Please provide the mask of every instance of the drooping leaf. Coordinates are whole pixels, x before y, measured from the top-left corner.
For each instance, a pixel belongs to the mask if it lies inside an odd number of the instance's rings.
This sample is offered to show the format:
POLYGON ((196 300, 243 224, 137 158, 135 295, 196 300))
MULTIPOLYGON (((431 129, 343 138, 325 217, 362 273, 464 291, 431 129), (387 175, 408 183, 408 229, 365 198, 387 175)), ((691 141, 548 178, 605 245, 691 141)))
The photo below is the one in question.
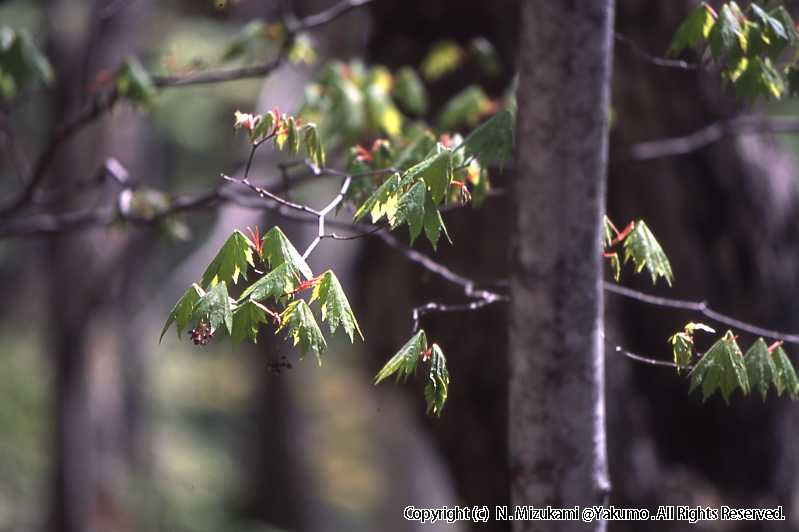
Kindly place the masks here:
POLYGON ((48 59, 35 45, 29 33, 25 30, 16 30, 6 26, 0 28, 0 96, 8 100, 13 98, 30 83, 39 82, 50 84, 53 79, 53 69, 48 59))
POLYGON ((318 168, 321 168, 325 166, 325 153, 318 132, 316 125, 312 123, 309 123, 304 126, 303 141, 308 157, 312 164, 318 168))
POLYGON ((150 104, 157 93, 157 91, 152 79, 147 71, 135 56, 130 56, 122 65, 119 72, 116 83, 116 87, 118 95, 134 104, 145 106, 150 104))
POLYGON ((400 189, 401 180, 399 174, 393 174, 359 207, 354 216, 354 220, 358 221, 367 214, 371 214, 372 222, 376 223, 385 216, 391 224, 393 220, 397 209, 399 199, 398 192, 400 189))
POLYGON ((272 269, 276 268, 280 265, 286 263, 293 270, 302 274, 305 278, 310 280, 313 276, 311 269, 301 255, 291 243, 279 227, 275 226, 266 233, 262 240, 262 246, 265 258, 272 269))
POLYGON ((760 391, 763 401, 766 399, 769 387, 776 377, 776 368, 771 355, 768 350, 768 346, 761 337, 750 346, 745 355, 745 364, 750 384, 752 388, 760 391))
POLYGON ((258 328, 260 323, 268 324, 268 309, 252 299, 237 307, 233 313, 232 322, 232 329, 231 336, 235 344, 239 343, 243 340, 248 337, 255 343, 257 342, 258 328))
POLYGON ((396 374, 398 380, 414 374, 421 356, 427 349, 427 339, 424 331, 420 330, 413 335, 383 367, 376 376, 375 381, 375 385, 392 375, 396 374))
POLYGON ((239 302, 249 299, 255 301, 264 301, 271 298, 277 300, 289 294, 296 288, 299 283, 299 279, 297 271, 288 264, 284 262, 260 278, 244 290, 239 298, 239 302))
POLYGON ((248 266, 254 266, 253 258, 252 243, 241 231, 235 230, 223 245, 215 257, 206 269, 202 277, 201 286, 205 288, 218 282, 226 282, 232 280, 236 285, 240 274, 245 280, 248 266))
POLYGON ((753 101, 759 97, 780 99, 785 91, 783 78, 773 65, 769 58, 752 57, 742 60, 743 70, 732 79, 736 93, 742 99, 753 101))
POLYGON ((703 44, 708 37, 715 22, 715 13, 712 9, 706 2, 702 2, 697 6, 678 28, 667 52, 668 55, 676 55, 680 53, 685 49, 691 47, 698 47, 703 44))
POLYGON ((438 117, 438 124, 440 128, 446 131, 450 131, 463 126, 472 127, 477 124, 484 115, 490 111, 493 105, 490 99, 481 87, 476 85, 472 85, 453 96, 445 105, 438 117))
POLYGON ((752 17, 756 23, 750 23, 750 52, 758 54, 765 53, 775 59, 784 49, 789 43, 789 35, 779 18, 775 17, 768 13, 755 3, 750 3, 749 8, 752 12, 752 17))
POLYGON ((727 2, 722 6, 719 14, 708 35, 709 48, 715 59, 720 59, 725 56, 730 57, 735 57, 746 52, 748 41, 742 23, 746 19, 737 3, 733 2, 727 2))
POLYGON ((327 321, 332 335, 341 324, 352 343, 356 331, 363 341, 363 336, 347 298, 337 278, 332 271, 328 270, 321 277, 319 282, 315 284, 311 299, 311 303, 318 299, 322 315, 322 321, 327 321))
POLYGON ((441 202, 448 190, 453 177, 452 164, 452 155, 449 150, 443 149, 439 152, 431 156, 411 167, 403 174, 402 179, 403 183, 413 183, 420 177, 424 180, 433 202, 438 205, 441 202))
POLYGON ((192 312, 192 319, 199 320, 206 320, 213 331, 224 325, 230 335, 232 332, 233 316, 232 307, 225 281, 219 281, 198 300, 192 312))
POLYGON ((658 277, 663 277, 670 286, 672 282, 673 274, 669 261, 658 242, 643 220, 635 222, 634 228, 624 241, 624 262, 632 260, 637 273, 642 271, 645 266, 650 274, 653 284, 656 283, 658 277))
POLYGON ((448 395, 448 388, 450 381, 450 376, 446 366, 446 360, 442 350, 436 343, 433 343, 430 355, 430 369, 427 382, 424 390, 424 394, 427 404, 427 410, 429 414, 440 416, 448 395))
POLYGON ((498 76, 502 70, 502 63, 499 55, 494 46, 486 38, 478 36, 471 40, 469 44, 469 50, 475 57, 483 72, 488 76, 498 76))
POLYGON ((326 343, 310 308, 304 299, 298 299, 289 304, 280 316, 281 320, 281 324, 278 332, 286 330, 287 338, 291 338, 294 346, 300 345, 301 355, 303 358, 309 350, 314 352, 318 362, 321 364, 321 354, 326 350, 326 343))
POLYGON ((769 15, 780 22, 785 31, 786 36, 788 40, 787 45, 793 47, 799 44, 799 34, 798 36, 795 23, 788 11, 782 4, 769 11, 769 15))
POLYGON ((779 396, 786 390, 792 399, 796 399, 799 395, 799 382, 794 368, 783 348, 779 346, 772 351, 772 356, 775 368, 774 379, 774 384, 779 396))
POLYGON ((427 195, 425 200, 424 215, 424 230, 427 237, 434 249, 437 249, 437 245, 442 229, 447 240, 452 243, 441 214, 429 195, 427 195))
POLYGON ((177 334, 180 339, 181 332, 188 324, 191 320, 193 310, 198 301, 205 295, 205 291, 196 283, 191 285, 179 299, 171 311, 159 338, 160 342, 172 323, 176 323, 177 334))
POLYGON ((287 120, 285 126, 287 133, 287 144, 290 155, 299 153, 300 144, 301 140, 299 131, 296 123, 296 119, 291 115, 287 120))
POLYGON ((411 246, 421 232, 423 227, 425 214, 425 183, 420 180, 407 192, 400 197, 397 210, 397 214, 392 224, 392 229, 402 223, 407 223, 409 229, 411 246))
POLYGON ((750 386, 742 353, 732 332, 728 330, 724 337, 715 342, 697 363, 689 374, 691 380, 689 394, 701 384, 703 393, 703 400, 707 400, 715 391, 719 390, 725 401, 729 403, 729 398, 735 389, 739 388, 745 396, 749 394, 750 386))
POLYGON ((513 135, 515 124, 515 113, 509 107, 500 111, 475 129, 456 150, 463 146, 466 151, 467 155, 477 157, 484 167, 497 160, 501 165, 510 154, 513 148, 513 135))
POLYGON ((690 364, 693 354, 693 341, 692 337, 684 332, 679 332, 669 337, 669 342, 672 346, 674 363, 677 365, 678 372, 690 364))
POLYGON ((435 81, 458 68, 462 62, 464 54, 460 46, 455 42, 451 40, 446 40, 435 43, 428 54, 424 59, 421 65, 421 70, 424 77, 428 80, 435 81))
POLYGON ((418 115, 422 115, 427 111, 428 101, 426 90, 421 80, 413 68, 406 66, 399 69, 396 74, 395 84, 392 90, 392 95, 400 105, 412 113, 418 115))

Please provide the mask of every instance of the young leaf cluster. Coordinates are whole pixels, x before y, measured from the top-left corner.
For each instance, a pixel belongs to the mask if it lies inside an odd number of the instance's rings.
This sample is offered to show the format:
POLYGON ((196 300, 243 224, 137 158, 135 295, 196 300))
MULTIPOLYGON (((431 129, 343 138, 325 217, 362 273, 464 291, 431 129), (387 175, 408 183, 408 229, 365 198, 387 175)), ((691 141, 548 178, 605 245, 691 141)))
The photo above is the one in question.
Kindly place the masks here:
MULTIPOLYGON (((718 391, 727 403, 736 389, 740 389, 743 395, 748 395, 753 389, 758 390, 764 402, 771 386, 780 397, 785 391, 793 400, 799 396, 799 383, 794 368, 780 342, 768 346, 762 338, 758 338, 744 354, 738 344, 736 336, 729 330, 701 356, 688 375, 690 379, 689 394, 701 386, 704 401, 718 391)), ((702 324, 688 323, 683 332, 678 332, 669 339, 673 349, 675 363, 679 370, 688 367, 694 355, 693 333, 697 330, 713 333, 713 329, 702 324)))
POLYGON ((116 86, 117 94, 122 98, 127 100, 136 106, 146 106, 151 104, 157 93, 157 90, 148 71, 144 68, 135 56, 131 56, 122 63, 116 79, 116 86))
POLYGON ((699 4, 677 30, 668 51, 673 56, 690 47, 698 50, 706 60, 714 62, 720 69, 723 80, 732 85, 739 97, 751 101, 761 97, 768 99, 779 99, 787 93, 799 93, 799 64, 795 53, 799 40, 794 21, 784 6, 767 9, 754 2, 742 9, 736 2, 724 2, 716 12, 706 1, 699 4), (779 61, 789 54, 792 58, 780 66, 779 61))
POLYGON ((450 378, 446 365, 446 359, 439 345, 435 343, 428 347, 428 341, 424 331, 420 330, 411 337, 383 367, 375 377, 375 385, 393 375, 399 380, 406 379, 415 373, 420 363, 429 363, 428 373, 424 391, 428 413, 440 416, 447 398, 450 378))
POLYGON ((53 70, 47 58, 35 45, 29 33, 24 30, 16 30, 5 26, 0 28, 0 97, 4 100, 11 100, 22 90, 31 84, 37 82, 48 84, 53 81, 53 70))
POLYGON ((604 256, 609 259, 615 281, 619 280, 622 262, 619 258, 618 252, 613 250, 617 245, 621 245, 624 253, 623 263, 632 262, 636 273, 640 273, 645 267, 649 273, 653 284, 657 282, 658 278, 662 278, 671 286, 673 279, 673 273, 669 260, 656 238, 643 220, 633 221, 621 232, 617 229, 606 215, 604 221, 604 235, 603 242, 605 250, 604 256))
POLYGON ((269 139, 273 140, 275 148, 279 150, 285 149, 290 154, 298 154, 302 149, 305 153, 309 162, 318 169, 325 165, 325 153, 316 124, 309 122, 304 122, 298 118, 280 113, 278 109, 274 109, 262 114, 249 114, 237 110, 234 114, 234 129, 246 131, 253 146, 258 146, 269 139))
POLYGON ((199 283, 195 283, 185 292, 172 309, 161 334, 161 339, 174 322, 179 337, 190 323, 196 323, 192 335, 196 344, 203 344, 218 330, 225 330, 236 344, 247 338, 256 343, 260 327, 274 322, 276 334, 282 332, 298 346, 302 357, 312 350, 319 361, 327 345, 310 305, 316 302, 321 310, 322 321, 328 323, 331 335, 341 326, 353 342, 356 334, 364 339, 348 300, 335 274, 329 270, 316 277, 300 254, 278 227, 274 227, 260 239, 257 230, 250 239, 238 230, 231 235, 205 270, 199 283), (253 270, 257 262, 266 267, 266 272, 242 290, 237 300, 228 291, 242 280, 247 280, 248 270, 253 270), (313 292, 308 301, 294 296, 311 288, 313 292))

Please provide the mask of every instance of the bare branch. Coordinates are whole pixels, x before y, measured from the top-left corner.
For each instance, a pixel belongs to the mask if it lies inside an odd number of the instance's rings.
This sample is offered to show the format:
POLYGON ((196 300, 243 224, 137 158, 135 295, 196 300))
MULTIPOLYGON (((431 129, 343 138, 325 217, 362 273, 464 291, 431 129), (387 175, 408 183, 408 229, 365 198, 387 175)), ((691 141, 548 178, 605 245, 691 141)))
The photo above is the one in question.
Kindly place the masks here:
POLYGON ((799 344, 799 334, 785 333, 760 327, 734 318, 710 308, 706 301, 693 301, 661 297, 648 294, 612 283, 605 281, 604 286, 605 290, 622 296, 655 306, 675 308, 697 312, 712 320, 754 335, 762 336, 792 344, 799 344))
MULTIPOLYGON (((159 88, 176 87, 191 85, 217 83, 252 78, 264 77, 279 67, 288 53, 289 46, 297 32, 312 29, 331 22, 352 9, 368 4, 373 0, 342 0, 322 12, 306 17, 289 30, 289 35, 279 53, 274 59, 260 64, 230 69, 214 70, 171 76, 152 76, 154 84, 159 88)), ((36 189, 44 179, 58 149, 76 133, 109 111, 119 99, 119 95, 115 89, 99 93, 77 116, 56 128, 35 163, 30 177, 20 193, 7 204, 0 206, 0 217, 6 217, 14 214, 29 203, 36 189)))
POLYGON ((709 125, 688 135, 653 141, 639 143, 632 146, 630 154, 633 160, 646 160, 692 153, 730 136, 754 134, 758 135, 780 133, 799 133, 799 118, 793 117, 773 117, 757 115, 742 115, 729 120, 721 121, 709 125))
POLYGON ((614 37, 616 41, 628 47, 635 56, 656 66, 674 68, 685 70, 697 70, 700 65, 693 63, 689 63, 682 60, 667 59, 654 56, 646 52, 633 41, 619 33, 615 33, 614 37))

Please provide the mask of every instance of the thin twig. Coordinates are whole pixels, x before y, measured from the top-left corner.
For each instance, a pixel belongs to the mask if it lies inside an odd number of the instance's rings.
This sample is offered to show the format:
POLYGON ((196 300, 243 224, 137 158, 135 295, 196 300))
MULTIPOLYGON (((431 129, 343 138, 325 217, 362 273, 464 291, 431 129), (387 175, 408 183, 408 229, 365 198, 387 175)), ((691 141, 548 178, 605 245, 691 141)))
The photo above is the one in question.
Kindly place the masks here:
POLYGON ((619 33, 615 33, 614 37, 616 41, 625 45, 630 49, 635 56, 656 66, 674 68, 685 70, 697 70, 700 65, 693 63, 689 63, 682 60, 667 59, 651 55, 645 51, 633 41, 619 33))
POLYGON ((794 344, 799 344, 799 334, 785 333, 760 327, 737 319, 710 308, 706 301, 693 301, 655 296, 629 288, 605 281, 604 286, 605 290, 622 296, 655 306, 675 308, 697 312, 715 321, 751 334, 761 336, 794 344))
POLYGON ((344 198, 349 188, 351 181, 351 177, 347 176, 344 180, 338 194, 336 196, 328 205, 318 212, 318 232, 316 237, 307 248, 301 257, 305 260, 325 236, 325 221, 327 214, 333 210, 344 198))
POLYGON ((635 144, 631 147, 630 154, 632 159, 640 161, 692 153, 731 136, 755 134, 799 133, 799 117, 773 117, 757 115, 743 115, 731 119, 716 122, 687 135, 635 144))
MULTIPOLYGON (((306 17, 289 30, 289 36, 275 59, 260 64, 238 68, 216 70, 170 76, 151 76, 156 87, 162 88, 215 83, 245 79, 263 77, 277 69, 281 65, 288 53, 288 46, 297 32, 312 29, 326 24, 353 9, 369 3, 373 0, 342 0, 322 12, 306 17)), ((0 217, 6 217, 15 213, 28 204, 33 197, 35 191, 45 177, 58 149, 76 133, 109 111, 119 99, 119 95, 115 88, 98 94, 96 98, 81 110, 77 117, 67 121, 55 129, 34 165, 30 177, 20 193, 7 204, 0 206, 0 217)))

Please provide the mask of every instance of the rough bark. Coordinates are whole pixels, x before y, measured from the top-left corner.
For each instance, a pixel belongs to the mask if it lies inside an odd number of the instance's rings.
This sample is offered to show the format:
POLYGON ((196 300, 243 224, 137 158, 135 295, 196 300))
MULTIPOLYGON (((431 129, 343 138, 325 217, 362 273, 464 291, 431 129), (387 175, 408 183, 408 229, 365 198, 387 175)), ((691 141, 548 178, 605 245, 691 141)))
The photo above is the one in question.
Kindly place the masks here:
MULTIPOLYGON (((585 507, 604 503, 608 495, 604 424, 604 397, 603 302, 601 287, 601 220, 604 210, 613 14, 613 1, 578 0, 569 2, 539 1, 523 2, 518 99, 518 170, 513 197, 516 203, 511 238, 511 267, 509 430, 511 484, 511 500, 514 505, 585 507)), ((515 521, 514 531, 603 529, 603 523, 515 521)))

